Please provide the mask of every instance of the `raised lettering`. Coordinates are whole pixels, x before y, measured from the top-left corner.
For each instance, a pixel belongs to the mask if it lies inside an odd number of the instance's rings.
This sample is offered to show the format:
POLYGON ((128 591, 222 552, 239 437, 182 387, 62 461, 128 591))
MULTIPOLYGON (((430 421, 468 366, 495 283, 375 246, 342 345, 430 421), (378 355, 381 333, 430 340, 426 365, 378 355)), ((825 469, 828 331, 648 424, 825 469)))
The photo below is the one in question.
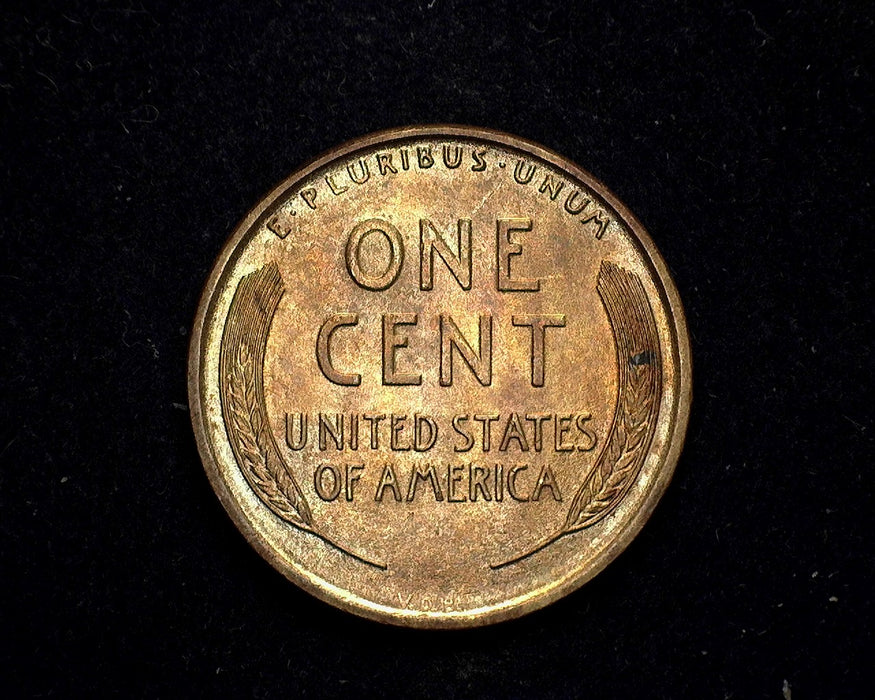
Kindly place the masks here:
POLYGON ((539 193, 549 192, 549 196, 551 200, 555 200, 565 184, 560 180, 555 180, 551 174, 547 173, 538 189, 539 193))
POLYGON ((479 318, 479 350, 476 354, 472 347, 464 337, 455 322, 449 315, 440 314, 440 377, 439 382, 441 386, 450 386, 453 382, 453 349, 455 348, 472 371, 480 384, 484 386, 491 386, 492 376, 492 316, 482 314, 479 318))
POLYGON ((517 484, 516 480, 520 472, 524 471, 528 469, 528 465, 517 465, 509 469, 507 479, 507 489, 508 493, 514 500, 522 502, 528 501, 528 498, 520 494, 517 488, 517 484))
POLYGON ((542 467, 531 496, 531 501, 539 501, 542 492, 545 488, 549 489, 554 500, 562 502, 562 498, 557 481, 551 467, 549 465, 542 467))
POLYGON ((398 486, 398 481, 391 464, 386 464, 376 490, 374 500, 378 502, 382 502, 384 493, 387 488, 391 490, 395 501, 399 502, 403 499, 398 486))
POLYGON ((444 499, 435 468, 433 465, 417 465, 412 468, 406 498, 409 503, 414 500, 419 481, 429 481, 433 490, 435 501, 443 501, 444 499))
POLYGON ((325 377, 333 383, 344 386, 358 386, 361 382, 361 375, 342 373, 334 368, 331 356, 331 337, 338 328, 348 326, 354 326, 358 324, 358 314, 344 314, 331 315, 321 326, 317 336, 316 351, 317 364, 325 377))
POLYGON ((512 292, 516 291, 531 292, 540 291, 540 281, 536 279, 527 279, 521 278, 515 279, 511 277, 511 257, 522 255, 522 245, 511 241, 511 231, 531 231, 533 221, 529 218, 500 218, 497 222, 497 268, 496 272, 497 278, 497 290, 504 292, 512 292))
POLYGON ((449 146, 449 144, 445 144, 442 149, 443 159, 444 165, 449 169, 454 169, 460 166, 462 159, 462 148, 458 145, 449 146), (453 153, 450 157, 450 149, 453 148, 453 153))
POLYGON ((289 448, 296 451, 303 449, 307 442, 308 433, 307 428, 307 415, 301 412, 292 414, 293 418, 290 421, 290 416, 287 412, 285 415, 286 433, 286 443, 289 448), (293 428, 294 420, 294 416, 297 416, 298 426, 298 433, 296 437, 293 428))
POLYGON ((351 450, 358 450, 358 440, 359 436, 358 432, 359 424, 359 418, 358 414, 354 413, 348 416, 349 425, 348 436, 348 444, 351 450))
POLYGON ((479 490, 483 500, 490 501, 491 497, 488 486, 488 479, 490 475, 490 471, 482 466, 474 465, 469 465, 469 499, 473 502, 477 500, 477 492, 479 490))
POLYGON ((279 238, 284 240, 291 232, 291 228, 287 225, 281 224, 279 215, 275 215, 268 220, 267 228, 279 238))
POLYGON ((582 225, 587 226, 594 222, 595 226, 595 239, 600 240, 603 236, 609 223, 609 219, 603 218, 602 211, 597 211, 580 220, 582 225))
POLYGON ((379 171, 381 175, 385 175, 390 172, 397 174, 397 170, 392 163, 392 153, 379 153, 377 156, 377 162, 379 171))
POLYGON ((399 415, 392 413, 390 419, 390 446, 393 451, 405 451, 410 450, 410 445, 402 442, 400 433, 404 430, 407 417, 406 415, 399 415))
POLYGON ((348 272, 354 281, 363 288, 374 291, 380 291, 388 288, 395 282, 400 273, 404 256, 404 248, 402 236, 395 226, 386 221, 375 218, 358 223, 350 232, 346 246, 345 257, 348 272), (363 264, 361 250, 363 240, 373 234, 382 235, 389 244, 389 254, 383 272, 376 274, 367 271, 363 264))
POLYGON ((588 430, 585 424, 592 418, 591 412, 578 414, 575 421, 578 431, 585 441, 584 444, 577 443, 577 449, 580 451, 590 451, 595 448, 597 441, 597 437, 592 431, 588 430))
POLYGON ((314 485, 317 495, 324 501, 333 501, 339 496, 342 484, 340 473, 331 464, 322 464, 314 471, 314 485), (325 482, 325 476, 327 472, 331 477, 331 484, 330 488, 326 487, 325 482))
POLYGON ((382 380, 384 385, 420 385, 422 381, 422 374, 398 372, 396 364, 397 348, 405 348, 409 345, 407 336, 397 333, 396 329, 400 326, 412 326, 417 324, 417 313, 399 313, 397 314, 384 314, 382 321, 383 338, 382 347, 382 380))
POLYGON ((578 190, 573 190, 567 195, 564 205, 566 211, 572 215, 576 215, 580 213, 590 204, 591 200, 587 198, 578 190), (581 197, 583 198, 581 202, 576 201, 581 197))
POLYGON ((363 414, 364 420, 370 422, 370 447, 375 450, 379 448, 379 422, 386 418, 385 414, 375 414, 371 415, 367 414, 363 414))
POLYGON ((499 414, 476 414, 473 416, 474 420, 482 423, 482 450, 487 453, 491 447, 491 423, 499 419, 499 414))
POLYGON ((345 493, 345 497, 347 501, 353 501, 355 488, 356 483, 361 479, 361 473, 364 469, 364 465, 360 464, 356 465, 348 464, 346 466, 345 493))
POLYGON ((340 187, 337 186, 333 179, 333 175, 326 175, 324 179, 330 190, 335 196, 337 196, 347 191, 349 186, 344 185, 340 187))
POLYGON ((431 146, 418 146, 416 150, 418 164, 421 169, 425 169, 429 168, 435 163, 431 153, 431 146))
POLYGON ((430 417, 419 414, 414 414, 414 440, 413 447, 415 451, 420 452, 428 451, 434 445, 437 439, 438 433, 438 427, 436 422, 430 417))
POLYGON ((474 149, 472 152, 472 158, 474 162, 470 169, 475 172, 481 172, 485 170, 487 166, 487 163, 484 157, 487 152, 487 149, 474 149))
POLYGON ((535 451, 539 453, 542 449, 543 441, 543 423, 551 418, 551 414, 547 413, 535 413, 526 415, 526 420, 533 422, 533 446, 535 451))
POLYGON ((300 193, 301 198, 302 198, 309 208, 315 210, 316 208, 315 202, 317 195, 317 191, 313 188, 304 188, 300 193))
POLYGON ((470 219, 459 219, 457 226, 456 245, 457 253, 453 252, 442 233, 438 231, 429 219, 420 219, 420 289, 425 290, 431 290, 433 286, 434 255, 436 251, 463 290, 471 290, 472 268, 472 252, 471 248, 472 232, 472 223, 470 219))
POLYGON ((464 502, 467 500, 463 490, 460 494, 458 487, 463 479, 464 466, 460 465, 452 465, 448 467, 447 480, 447 500, 450 502, 464 502))
POLYGON ((521 159, 516 162, 514 170, 514 178, 518 184, 526 184, 530 182, 536 170, 536 166, 532 165, 521 159), (523 166, 527 167, 526 173, 523 173, 523 166))
POLYGON ((334 414, 334 423, 332 424, 326 414, 319 413, 318 434, 319 449, 323 451, 327 450, 327 441, 329 436, 332 440, 337 450, 342 450, 344 441, 343 438, 343 417, 341 413, 334 414))
POLYGON ((574 451, 575 445, 566 442, 565 439, 571 428, 572 415, 557 414, 554 419, 554 447, 557 452, 574 451))
POLYGON ((545 378, 545 342, 546 328, 551 327, 561 328, 566 326, 566 317, 562 315, 512 315, 512 325, 516 327, 530 327, 531 331, 531 382, 533 387, 543 387, 545 378))
POLYGON ((509 444, 511 440, 516 440, 521 451, 528 451, 529 447, 522 422, 519 416, 516 412, 512 412, 507 422, 502 440, 499 447, 499 451, 507 451, 509 444))
POLYGON ((459 452, 463 452, 471 450, 475 443, 474 438, 460 424, 469 420, 469 414, 458 414, 452 418, 452 425, 456 433, 465 439, 465 443, 462 445, 454 445, 454 451, 459 452))
POLYGON ((370 175, 369 169, 367 163, 364 159, 359 159, 358 163, 360 171, 357 175, 355 169, 355 163, 349 163, 347 166, 347 172, 351 180, 357 184, 364 184, 369 179, 370 175))

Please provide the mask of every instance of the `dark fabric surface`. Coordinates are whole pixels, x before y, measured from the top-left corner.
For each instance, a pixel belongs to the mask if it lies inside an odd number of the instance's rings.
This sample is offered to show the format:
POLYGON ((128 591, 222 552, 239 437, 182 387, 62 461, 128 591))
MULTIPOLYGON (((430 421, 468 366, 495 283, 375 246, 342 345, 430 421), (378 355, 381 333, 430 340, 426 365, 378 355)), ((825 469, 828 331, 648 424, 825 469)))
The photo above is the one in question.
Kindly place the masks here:
POLYGON ((321 696, 787 698, 862 697, 868 684, 873 624, 872 153, 873 12, 870 3, 702 3, 510 3, 211 3, 198 11, 126 0, 36 7, 4 3, 0 47, 2 174, 0 254, 0 530, 0 695, 14 696, 321 696), (439 633, 389 628, 335 610, 295 588, 260 559, 234 527, 211 490, 197 455, 186 406, 186 346, 201 287, 231 228, 268 189, 308 159, 346 139, 389 126, 435 122, 469 123, 518 133, 560 152, 601 178, 641 218, 669 263, 687 311, 693 346, 695 399, 686 445, 673 482, 646 528, 624 554, 592 582, 564 600, 517 621, 479 630, 439 633))

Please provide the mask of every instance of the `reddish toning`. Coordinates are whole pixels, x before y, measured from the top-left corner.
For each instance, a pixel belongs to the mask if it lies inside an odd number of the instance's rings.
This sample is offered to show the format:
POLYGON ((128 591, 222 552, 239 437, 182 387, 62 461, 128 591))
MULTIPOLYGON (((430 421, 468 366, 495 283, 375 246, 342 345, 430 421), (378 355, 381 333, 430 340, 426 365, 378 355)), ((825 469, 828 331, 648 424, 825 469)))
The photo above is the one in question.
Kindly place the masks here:
POLYGON ((189 383, 193 426, 207 474, 232 519, 263 556, 290 580, 342 609, 385 622, 418 627, 462 627, 491 623, 530 612, 575 589, 603 569, 640 530, 667 486, 682 447, 691 393, 689 343, 679 297, 657 250, 640 224, 606 188, 570 161, 522 139, 477 128, 410 127, 371 135, 336 149, 285 180, 242 221, 216 263, 200 304, 190 352, 189 383))

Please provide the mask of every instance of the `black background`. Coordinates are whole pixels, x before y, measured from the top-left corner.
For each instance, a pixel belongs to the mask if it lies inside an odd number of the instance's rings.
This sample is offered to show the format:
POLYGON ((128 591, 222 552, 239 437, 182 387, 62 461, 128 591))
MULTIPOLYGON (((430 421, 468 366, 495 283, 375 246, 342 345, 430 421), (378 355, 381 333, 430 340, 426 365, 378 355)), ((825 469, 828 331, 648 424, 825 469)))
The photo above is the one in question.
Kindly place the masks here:
POLYGON ((527 3, 488 5, 441 0, 400 3, 211 3, 201 11, 124 1, 2 10, 2 185, 0 474, 2 695, 144 695, 339 696, 343 695, 751 698, 861 697, 871 670, 873 557, 872 286, 872 127, 873 13, 867 4, 703 3, 709 10, 668 3, 527 3), (643 221, 672 269, 687 312, 693 345, 695 398, 686 447, 669 490, 642 534, 604 573, 570 597, 520 620, 470 632, 423 632, 384 627, 335 610, 289 584, 251 550, 214 497, 197 455, 186 405, 186 351, 202 283, 233 226, 266 191, 308 159, 349 138, 385 127, 432 122, 467 123, 510 131, 559 151, 602 179, 643 221))

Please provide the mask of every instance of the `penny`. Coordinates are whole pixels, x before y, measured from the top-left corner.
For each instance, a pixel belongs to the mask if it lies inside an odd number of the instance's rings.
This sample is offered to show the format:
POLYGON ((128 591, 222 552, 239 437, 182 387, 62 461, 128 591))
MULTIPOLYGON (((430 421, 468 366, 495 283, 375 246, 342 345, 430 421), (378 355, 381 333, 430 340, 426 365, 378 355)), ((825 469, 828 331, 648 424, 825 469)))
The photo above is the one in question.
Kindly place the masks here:
POLYGON ((530 612, 574 590, 604 568, 639 532, 667 486, 682 447, 692 392, 689 341, 678 293, 653 242, 633 215, 594 177, 556 153, 517 137, 474 127, 407 127, 371 135, 338 147, 295 173, 264 198, 236 229, 209 277, 196 318, 189 360, 189 394, 194 431, 209 480, 236 525, 262 556, 294 583, 340 608, 384 622, 417 627, 463 627, 491 623, 530 612))

